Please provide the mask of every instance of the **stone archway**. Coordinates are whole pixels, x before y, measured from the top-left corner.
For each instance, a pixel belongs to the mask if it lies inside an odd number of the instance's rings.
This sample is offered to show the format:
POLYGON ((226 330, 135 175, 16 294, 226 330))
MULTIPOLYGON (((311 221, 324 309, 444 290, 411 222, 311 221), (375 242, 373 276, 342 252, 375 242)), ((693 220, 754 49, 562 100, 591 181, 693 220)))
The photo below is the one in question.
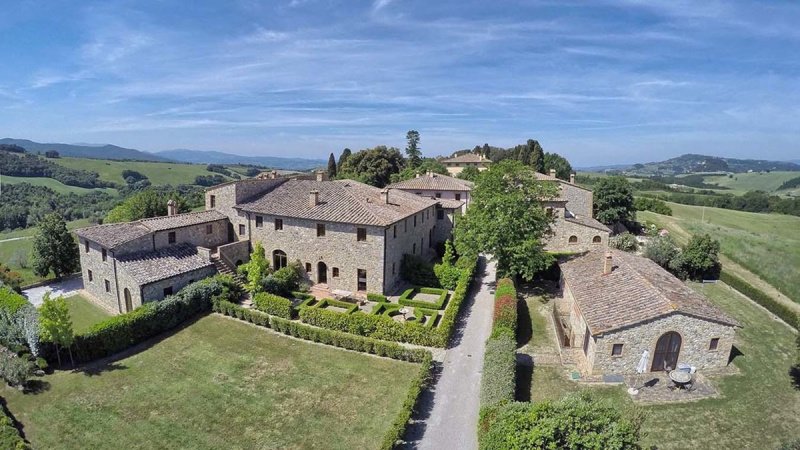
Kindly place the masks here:
POLYGON ((682 342, 681 336, 677 332, 671 331, 663 334, 658 340, 653 356, 651 371, 662 371, 668 368, 672 370, 676 368, 682 342))
POLYGON ((327 266, 324 262, 320 261, 317 265, 317 282, 321 284, 327 284, 328 279, 327 274, 327 266))

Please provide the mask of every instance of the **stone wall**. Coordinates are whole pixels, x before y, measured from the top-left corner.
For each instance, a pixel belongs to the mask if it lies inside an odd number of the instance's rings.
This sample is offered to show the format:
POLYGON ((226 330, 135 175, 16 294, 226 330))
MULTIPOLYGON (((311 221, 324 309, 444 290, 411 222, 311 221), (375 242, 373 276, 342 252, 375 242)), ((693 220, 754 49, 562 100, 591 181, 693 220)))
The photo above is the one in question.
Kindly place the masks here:
POLYGON ((102 261, 102 251, 103 247, 96 243, 89 241, 89 252, 87 253, 85 249, 86 239, 80 238, 80 260, 82 276, 84 288, 97 302, 102 304, 105 309, 116 311, 120 311, 117 293, 117 285, 115 275, 115 261, 113 253, 107 250, 107 257, 106 261, 102 261), (105 280, 109 281, 110 291, 107 292, 105 288, 105 280))
POLYGON ((176 293, 187 285, 205 278, 212 276, 217 273, 214 266, 209 266, 175 276, 170 278, 145 285, 141 287, 141 298, 138 304, 133 307, 139 307, 143 303, 162 300, 164 297, 164 289, 171 286, 173 293, 176 293))
POLYGON ((218 247, 218 252, 221 258, 230 265, 236 266, 238 262, 244 263, 248 262, 251 250, 250 241, 246 240, 247 241, 238 241, 218 247))
POLYGON ((402 280, 400 273, 400 268, 404 254, 417 255, 429 260, 435 256, 435 248, 429 243, 432 237, 435 243, 434 228, 437 224, 436 215, 436 207, 435 205, 397 222, 386 229, 385 277, 386 281, 384 290, 388 293, 393 292, 402 280))
POLYGON ((457 217, 461 215, 461 209, 454 210, 452 209, 442 209, 444 215, 442 219, 438 219, 438 212, 439 208, 437 208, 437 219, 434 228, 434 245, 441 243, 452 237, 452 233, 457 217))
POLYGON ((154 241, 156 250, 169 246, 168 237, 171 232, 176 233, 176 240, 175 244, 186 243, 196 246, 210 248, 228 243, 228 219, 222 219, 216 221, 166 230, 161 230, 154 233, 154 241), (207 225, 211 225, 211 233, 207 232, 207 225))
POLYGON ((605 231, 568 221, 563 216, 564 209, 560 210, 554 210, 558 216, 552 226, 553 235, 547 238, 545 244, 545 250, 555 252, 584 252, 608 245, 609 233, 605 231), (577 242, 573 243, 569 241, 572 236, 577 237, 577 242), (596 237, 600 237, 600 242, 593 242, 596 237))

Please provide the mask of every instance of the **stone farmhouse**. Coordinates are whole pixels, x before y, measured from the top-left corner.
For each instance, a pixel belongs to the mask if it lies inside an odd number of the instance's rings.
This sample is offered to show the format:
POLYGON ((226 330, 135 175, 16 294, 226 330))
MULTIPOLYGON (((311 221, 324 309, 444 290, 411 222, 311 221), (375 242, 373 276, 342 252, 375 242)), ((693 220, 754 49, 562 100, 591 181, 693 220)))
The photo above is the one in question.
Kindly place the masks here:
POLYGON ((467 167, 475 167, 480 171, 487 170, 492 161, 481 154, 467 153, 453 158, 445 159, 441 161, 445 166, 449 174, 455 176, 462 172, 467 167))
POLYGON ((404 254, 433 258, 435 245, 449 236, 453 223, 445 219, 462 207, 462 201, 421 197, 398 189, 380 189, 350 180, 327 181, 323 175, 312 178, 263 177, 226 183, 207 189, 205 197, 205 211, 176 215, 174 203, 169 206, 169 215, 127 223, 100 225, 76 230, 81 246, 81 263, 85 291, 113 313, 127 312, 146 302, 159 300, 191 282, 219 272, 228 272, 247 260, 255 242, 261 243, 273 267, 282 268, 292 261, 300 261, 315 291, 343 295, 365 296, 367 292, 390 293, 401 283, 400 267, 404 254))
POLYGON ((728 363, 738 322, 713 305, 678 279, 649 259, 617 250, 598 249, 560 262, 561 276, 560 282, 561 294, 555 301, 553 317, 560 343, 562 359, 576 364, 583 373, 590 375, 633 374, 644 351, 649 350, 649 371, 660 371, 677 368, 678 363, 685 363, 703 370, 724 368, 728 363))

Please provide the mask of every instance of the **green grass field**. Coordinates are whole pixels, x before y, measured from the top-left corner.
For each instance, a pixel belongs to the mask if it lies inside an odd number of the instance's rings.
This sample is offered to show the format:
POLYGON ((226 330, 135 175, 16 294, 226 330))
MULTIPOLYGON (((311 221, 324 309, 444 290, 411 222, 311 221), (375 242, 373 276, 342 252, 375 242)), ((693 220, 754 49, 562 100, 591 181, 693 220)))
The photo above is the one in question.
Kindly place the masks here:
POLYGON ((11 184, 28 183, 35 186, 42 186, 50 188, 59 193, 66 194, 70 193, 83 194, 96 190, 106 192, 112 195, 117 195, 118 193, 116 189, 108 188, 100 188, 92 189, 66 185, 52 178, 36 177, 23 177, 7 176, 3 175, 1 180, 3 184, 11 184))
MULTIPOLYGON (((711 285, 692 284, 693 288, 705 294, 707 298, 735 317, 744 327, 737 330, 736 347, 742 354, 735 358, 734 363, 740 370, 740 374, 712 378, 722 396, 688 403, 663 404, 644 407, 647 417, 643 425, 644 447, 655 446, 660 449, 776 449, 779 444, 797 436, 797 431, 800 427, 800 392, 791 385, 788 371, 796 358, 795 334, 782 324, 771 319, 768 314, 722 283, 711 285)), ((530 395, 532 400, 557 399, 567 393, 582 389, 588 390, 624 409, 633 404, 623 387, 592 387, 571 382, 560 368, 540 367, 534 369, 530 395)))
POLYGON ((732 179, 726 175, 712 175, 704 177, 705 182, 709 184, 716 184, 729 189, 718 191, 740 195, 750 191, 759 190, 767 192, 775 192, 781 184, 790 179, 800 176, 800 172, 781 172, 759 173, 756 172, 752 173, 735 173, 732 179))
POLYGON ((34 395, 6 389, 7 408, 22 423, 26 435, 35 448, 81 449, 86 448, 193 448, 197 449, 242 448, 294 448, 365 449, 377 447, 400 409, 411 379, 418 372, 418 365, 335 349, 273 334, 263 329, 211 314, 167 338, 132 356, 84 371, 61 371, 43 378, 46 389, 34 395))
POLYGON ((71 168, 97 172, 102 180, 118 183, 124 183, 121 173, 126 169, 137 171, 147 176, 153 185, 163 185, 194 184, 195 177, 199 175, 213 175, 213 173, 206 170, 206 165, 153 162, 119 161, 100 160, 79 158, 62 158, 52 161, 63 166, 71 168))
POLYGON ((73 323, 73 331, 77 334, 87 331, 95 324, 111 316, 110 314, 80 295, 74 295, 65 299, 69 308, 70 316, 73 323))
POLYGON ((677 226, 691 234, 707 233, 720 241, 723 254, 757 275, 794 301, 800 303, 800 285, 797 281, 800 264, 800 217, 776 214, 751 213, 724 209, 703 207, 669 203, 673 216, 664 216, 646 211, 636 213, 638 219, 656 223, 668 229, 672 226, 677 226))

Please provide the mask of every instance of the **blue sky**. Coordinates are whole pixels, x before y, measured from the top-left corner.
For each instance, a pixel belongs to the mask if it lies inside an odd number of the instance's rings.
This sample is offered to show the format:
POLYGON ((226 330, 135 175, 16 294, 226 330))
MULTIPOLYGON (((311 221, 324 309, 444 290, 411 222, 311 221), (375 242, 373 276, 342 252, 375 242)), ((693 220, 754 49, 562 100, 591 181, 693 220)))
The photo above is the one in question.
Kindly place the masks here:
POLYGON ((52 142, 111 143, 150 151, 183 148, 281 156, 324 157, 347 146, 355 150, 381 144, 402 147, 407 129, 420 130, 424 154, 433 156, 480 144, 510 146, 537 138, 546 150, 562 153, 578 166, 659 160, 689 152, 729 156, 777 159, 800 159, 800 2, 672 1, 424 1, 378 0, 371 2, 323 0, 229 1, 29 1, 3 2, 0 23, 0 135, 52 142))

